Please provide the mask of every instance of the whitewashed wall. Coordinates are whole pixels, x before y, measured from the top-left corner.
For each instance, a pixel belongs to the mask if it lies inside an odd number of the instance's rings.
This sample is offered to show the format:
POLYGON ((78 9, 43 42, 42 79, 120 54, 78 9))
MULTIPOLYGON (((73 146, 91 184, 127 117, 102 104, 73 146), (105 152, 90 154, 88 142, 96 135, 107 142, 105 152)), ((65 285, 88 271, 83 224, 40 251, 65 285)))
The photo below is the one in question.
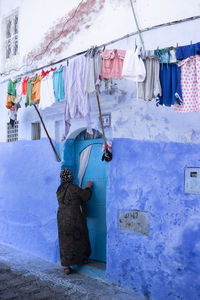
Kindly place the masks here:
MULTIPOLYGON (((175 114, 171 108, 155 107, 155 103, 147 103, 136 100, 134 94, 136 88, 127 81, 123 80, 117 83, 126 94, 106 95, 102 93, 101 97, 103 112, 112 112, 112 128, 106 129, 108 137, 128 137, 138 139, 176 141, 190 143, 199 143, 200 132, 198 127, 199 115, 194 113, 186 114, 175 114)), ((11 13, 13 9, 19 8, 19 45, 20 53, 18 63, 23 64, 27 53, 37 48, 48 29, 55 25, 58 19, 68 13, 73 7, 78 5, 79 1, 71 1, 66 6, 66 1, 62 0, 53 1, 50 5, 48 0, 34 2, 22 0, 13 1, 9 0, 0 0, 0 6, 1 30, 2 28, 2 19, 11 13)), ((78 33, 74 35, 70 43, 54 60, 82 51, 95 44, 102 44, 136 30, 130 5, 130 1, 108 0, 102 2, 103 8, 97 13, 92 13, 78 33), (86 29, 86 24, 91 26, 86 29)), ((200 10, 200 1, 194 0, 189 3, 178 0, 172 1, 142 0, 134 3, 141 28, 179 19, 198 15, 200 10)), ((159 28, 143 33, 146 49, 176 45, 177 41, 181 45, 200 41, 198 31, 200 20, 196 20, 159 28)), ((64 111, 64 103, 57 103, 49 109, 41 112, 50 135, 58 141, 62 134, 62 126, 64 111), (59 129, 54 128, 59 120, 59 129)), ((40 121, 32 106, 25 109, 22 101, 22 107, 19 111, 18 119, 20 123, 19 132, 19 139, 31 139, 31 122, 40 121)), ((1 129, 0 136, 0 142, 6 141, 6 123, 8 119, 8 112, 5 107, 6 99, 7 81, 0 84, 1 105, 0 110, 1 129)), ((132 49, 135 44, 135 38, 138 44, 139 40, 137 34, 106 47, 111 48, 132 49)), ((95 97, 91 97, 92 111, 92 124, 94 128, 100 129, 100 125, 95 97)), ((86 126, 84 120, 77 121, 73 120, 69 136, 73 136, 73 132, 86 126)), ((48 62, 48 55, 36 63, 41 66, 48 62)), ((1 76, 0 81, 5 80, 7 76, 1 76)), ((2 72, 3 60, 0 60, 2 72)), ((42 129, 42 137, 45 137, 45 133, 42 129)), ((2 34, 0 42, 2 47, 2 34)))

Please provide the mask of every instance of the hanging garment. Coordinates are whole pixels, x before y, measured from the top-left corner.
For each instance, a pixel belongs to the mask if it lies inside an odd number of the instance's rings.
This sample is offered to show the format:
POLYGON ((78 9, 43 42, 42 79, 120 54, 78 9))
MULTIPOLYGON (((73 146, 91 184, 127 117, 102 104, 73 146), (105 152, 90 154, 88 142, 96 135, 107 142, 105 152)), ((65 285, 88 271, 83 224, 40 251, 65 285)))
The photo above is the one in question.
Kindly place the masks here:
POLYGON ((22 81, 20 81, 16 83, 16 98, 15 96, 11 96, 12 102, 12 103, 16 104, 20 102, 22 99, 22 81))
POLYGON ((172 48, 174 49, 170 49, 169 52, 170 57, 169 62, 170 63, 177 63, 178 61, 176 55, 176 49, 172 48))
POLYGON ((142 57, 146 71, 146 77, 144 81, 139 83, 138 86, 138 98, 143 99, 147 101, 149 101, 162 95, 160 80, 159 76, 160 66, 158 58, 154 55, 154 51, 147 51, 143 52, 141 57, 142 57))
POLYGON ((92 145, 87 146, 81 153, 80 156, 80 165, 78 175, 79 185, 81 188, 82 180, 83 178, 87 167, 90 155, 91 149, 92 149, 92 145))
POLYGON ((182 105, 174 105, 174 108, 175 112, 200 112, 200 56, 196 55, 179 62, 179 65, 181 69, 181 85, 182 91, 183 101, 182 105))
POLYGON ((135 49, 137 50, 127 50, 126 53, 123 66, 122 75, 123 78, 129 79, 136 82, 143 82, 145 78, 146 74, 145 66, 143 61, 139 55, 138 48, 135 49))
POLYGON ((102 78, 122 78, 122 72, 124 60, 126 52, 126 50, 122 50, 114 49, 111 50, 107 49, 103 51, 101 55, 102 55, 103 62, 102 63, 102 78))
POLYGON ((155 50, 155 56, 156 54, 158 58, 160 63, 169 63, 170 61, 170 55, 169 48, 162 48, 164 49, 159 49, 155 50))
POLYGON ((175 105, 173 104, 177 102, 180 105, 182 102, 182 95, 180 81, 180 67, 179 67, 175 64, 167 64, 163 63, 161 64, 160 65, 160 80, 162 91, 162 96, 159 96, 158 99, 157 104, 168 106, 175 105))
POLYGON ((64 81, 63 68, 61 65, 61 67, 53 72, 53 85, 55 97, 56 101, 59 102, 60 100, 65 98, 64 81))
POLYGON ((23 79, 22 86, 22 94, 25 95, 26 95, 27 89, 27 82, 29 78, 30 77, 26 77, 23 79))
POLYGON ((25 103, 26 108, 27 106, 35 104, 35 103, 32 99, 31 101, 31 96, 33 88, 33 86, 37 76, 35 76, 33 77, 28 79, 27 84, 27 90, 25 102, 25 103))
POLYGON ((17 119, 17 114, 18 110, 21 106, 19 103, 14 105, 13 105, 10 110, 9 113, 10 123, 13 128, 15 123, 15 122, 17 119))
POLYGON ((15 98, 15 96, 11 96, 10 94, 7 95, 6 108, 9 109, 15 104, 12 102, 12 98, 15 98))
POLYGON ((53 87, 53 72, 50 72, 41 80, 40 95, 39 109, 44 109, 51 106, 54 102, 55 104, 55 99, 53 87))
POLYGON ((64 72, 65 88, 66 93, 65 120, 65 133, 64 137, 65 139, 69 131, 70 125, 70 119, 74 119, 85 118, 87 123, 87 131, 92 134, 91 124, 90 117, 90 108, 89 95, 85 91, 85 81, 88 61, 88 57, 83 56, 85 55, 80 55, 70 60, 69 65, 64 68, 64 72))
POLYGON ((36 80, 34 82, 32 91, 31 96, 31 100, 35 101, 33 102, 35 103, 39 103, 40 99, 40 94, 41 80, 43 77, 42 75, 38 75, 36 78, 36 80))
POLYGON ((102 58, 100 52, 99 52, 94 55, 95 56, 90 56, 87 68, 85 84, 85 91, 88 93, 92 93, 96 91, 99 91, 99 88, 102 75, 102 58))
POLYGON ((21 78, 20 78, 13 80, 9 80, 8 84, 7 93, 11 95, 16 96, 16 83, 21 81, 21 78))
POLYGON ((200 55, 200 42, 198 43, 184 46, 180 46, 177 48, 176 55, 176 56, 178 60, 182 60, 192 56, 199 55, 200 55))

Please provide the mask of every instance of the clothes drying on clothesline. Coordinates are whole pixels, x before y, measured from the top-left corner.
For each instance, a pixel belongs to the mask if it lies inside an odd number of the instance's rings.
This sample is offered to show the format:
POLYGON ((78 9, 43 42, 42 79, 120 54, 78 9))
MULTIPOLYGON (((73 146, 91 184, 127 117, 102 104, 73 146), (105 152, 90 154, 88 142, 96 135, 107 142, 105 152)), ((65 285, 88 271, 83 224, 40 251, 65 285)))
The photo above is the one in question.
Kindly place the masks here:
POLYGON ((91 132, 90 111, 90 104, 89 95, 93 93, 100 93, 103 88, 100 83, 104 80, 108 86, 108 82, 117 79, 121 80, 124 79, 136 82, 137 90, 137 98, 147 101, 155 100, 156 105, 173 106, 175 112, 196 112, 200 111, 200 71, 199 65, 200 43, 183 46, 144 51, 137 47, 133 50, 113 49, 108 49, 102 50, 97 47, 92 49, 89 53, 79 55, 69 60, 67 65, 48 70, 42 70, 41 74, 34 74, 30 77, 10 79, 8 83, 8 92, 6 106, 11 112, 15 111, 15 117, 17 109, 15 105, 19 103, 25 98, 25 107, 35 104, 39 104, 39 109, 45 109, 53 104, 62 100, 66 102, 65 109, 65 138, 70 129, 70 120, 76 118, 85 118, 88 132, 91 132))

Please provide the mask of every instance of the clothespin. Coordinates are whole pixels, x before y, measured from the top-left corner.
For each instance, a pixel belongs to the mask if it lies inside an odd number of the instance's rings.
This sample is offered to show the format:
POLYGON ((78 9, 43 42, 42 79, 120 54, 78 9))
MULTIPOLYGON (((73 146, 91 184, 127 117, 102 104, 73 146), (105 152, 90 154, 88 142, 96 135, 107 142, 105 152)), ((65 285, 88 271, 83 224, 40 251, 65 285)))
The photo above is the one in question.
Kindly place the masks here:
POLYGON ((192 45, 192 39, 190 42, 190 45, 192 45))
POLYGON ((67 66, 69 66, 69 60, 67 58, 67 66))
POLYGON ((177 50, 178 47, 178 43, 177 41, 176 48, 177 50))

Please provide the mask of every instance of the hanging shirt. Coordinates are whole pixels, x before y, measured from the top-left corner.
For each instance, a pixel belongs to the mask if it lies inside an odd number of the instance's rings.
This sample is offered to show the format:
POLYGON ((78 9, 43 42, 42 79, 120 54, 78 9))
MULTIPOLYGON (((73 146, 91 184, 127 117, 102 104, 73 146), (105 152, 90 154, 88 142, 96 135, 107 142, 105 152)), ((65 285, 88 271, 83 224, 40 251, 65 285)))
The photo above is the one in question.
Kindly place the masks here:
POLYGON ((123 78, 129 79, 136 82, 143 82, 145 78, 146 74, 144 63, 139 55, 138 48, 135 49, 137 50, 127 50, 126 53, 123 66, 122 75, 123 78))
POLYGON ((87 123, 87 132, 92 133, 90 118, 90 107, 89 96, 87 92, 86 94, 85 87, 85 81, 88 63, 88 58, 83 55, 79 55, 69 61, 69 65, 65 67, 64 72, 65 87, 66 95, 65 118, 65 139, 69 131, 70 125, 70 119, 74 119, 85 118, 87 123))
POLYGON ((53 87, 53 72, 49 72, 44 78, 43 77, 41 81, 40 94, 40 98, 39 107, 40 109, 44 109, 50 106, 54 103, 55 103, 55 99, 53 87))
POLYGON ((102 78, 122 78, 122 72, 124 60, 126 52, 126 50, 121 50, 115 49, 111 50, 107 49, 102 52, 102 57, 103 61, 102 66, 102 78))
POLYGON ((195 56, 196 54, 200 55, 200 42, 198 43, 184 46, 180 46, 177 48, 176 55, 176 56, 178 60, 182 60, 192 56, 195 56))
POLYGON ((160 80, 162 91, 162 96, 160 96, 159 95, 157 103, 161 105, 169 106, 174 105, 177 101, 178 105, 182 103, 182 95, 180 81, 180 67, 179 67, 175 64, 167 64, 164 63, 160 64, 160 80))
POLYGON ((30 77, 26 77, 23 79, 22 86, 22 94, 25 95, 26 95, 27 89, 27 82, 29 78, 30 77))
POLYGON ((53 74, 53 86, 54 90, 55 98, 57 102, 60 101, 60 100, 65 98, 64 82, 63 67, 60 67, 60 68, 54 71, 53 74))
POLYGON ((31 98, 31 96, 33 88, 34 83, 36 79, 36 76, 33 77, 28 79, 27 84, 27 90, 25 102, 25 106, 27 107, 29 105, 35 104, 35 103, 31 98))
POLYGON ((43 77, 42 75, 38 75, 36 78, 36 80, 34 82, 32 91, 31 96, 31 100, 35 101, 33 102, 35 103, 39 103, 40 99, 40 94, 41 80, 43 77))
POLYGON ((99 90, 100 83, 102 75, 102 58, 100 53, 96 53, 94 56, 90 57, 89 58, 88 66, 87 67, 85 85, 85 91, 88 93, 92 93, 99 90))
POLYGON ((154 51, 153 50, 151 51, 147 51, 143 52, 141 57, 142 57, 146 71, 146 76, 144 81, 139 83, 138 86, 138 98, 143 99, 147 101, 149 101, 157 97, 162 94, 159 75, 160 67, 160 66, 158 58, 154 55, 154 51))
POLYGON ((200 56, 196 55, 179 62, 179 65, 181 69, 181 84, 183 101, 182 105, 174 105, 174 108, 175 112, 200 112, 200 56))
POLYGON ((8 88, 7 89, 8 94, 15 96, 16 96, 16 83, 21 81, 21 78, 20 78, 13 80, 9 80, 8 84, 8 88))

